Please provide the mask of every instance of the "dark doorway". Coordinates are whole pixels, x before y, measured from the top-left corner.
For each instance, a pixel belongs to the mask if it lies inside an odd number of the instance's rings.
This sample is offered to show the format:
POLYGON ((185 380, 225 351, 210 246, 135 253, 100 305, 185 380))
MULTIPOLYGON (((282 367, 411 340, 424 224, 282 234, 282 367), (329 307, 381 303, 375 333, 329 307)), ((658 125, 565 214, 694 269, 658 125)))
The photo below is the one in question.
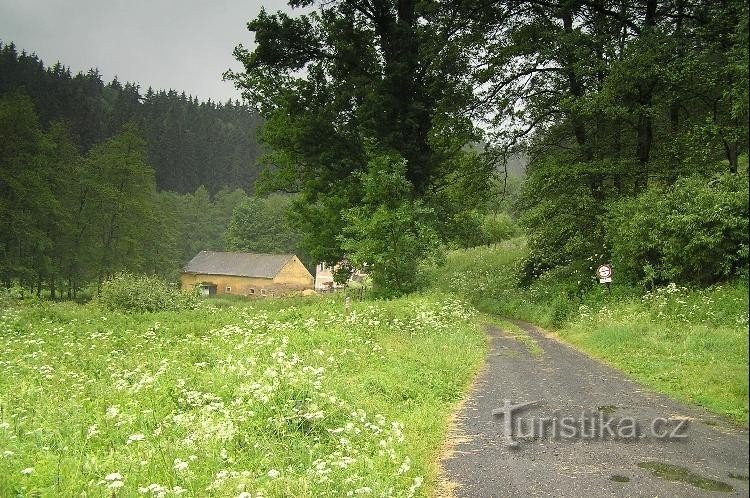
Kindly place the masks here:
POLYGON ((216 284, 208 283, 204 283, 200 284, 200 289, 201 295, 206 296, 215 296, 217 293, 217 286, 216 284))

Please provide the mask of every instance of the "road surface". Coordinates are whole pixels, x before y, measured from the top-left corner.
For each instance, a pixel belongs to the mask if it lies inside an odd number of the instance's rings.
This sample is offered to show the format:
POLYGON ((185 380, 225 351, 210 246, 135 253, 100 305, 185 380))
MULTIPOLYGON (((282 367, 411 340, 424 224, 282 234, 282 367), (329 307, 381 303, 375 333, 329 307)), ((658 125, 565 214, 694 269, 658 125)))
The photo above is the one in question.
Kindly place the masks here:
POLYGON ((458 497, 587 496, 632 496, 655 497, 692 496, 748 496, 748 429, 701 409, 681 403, 647 389, 617 371, 563 343, 541 330, 528 324, 516 322, 538 344, 535 348, 494 326, 489 326, 491 349, 485 366, 466 401, 459 410, 442 462, 442 483, 438 494, 458 497), (529 406, 514 411, 503 407, 532 402, 529 406), (511 420, 509 437, 507 420, 511 420))

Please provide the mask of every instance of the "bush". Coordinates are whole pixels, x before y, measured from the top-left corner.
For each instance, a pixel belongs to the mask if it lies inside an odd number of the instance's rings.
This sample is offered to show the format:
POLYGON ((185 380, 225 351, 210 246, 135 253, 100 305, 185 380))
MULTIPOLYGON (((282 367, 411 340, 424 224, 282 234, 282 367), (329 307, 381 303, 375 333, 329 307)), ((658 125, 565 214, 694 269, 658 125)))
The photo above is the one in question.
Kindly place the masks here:
POLYGON ((483 215, 477 211, 470 210, 460 211, 452 215, 446 235, 446 239, 450 248, 469 248, 487 244, 484 228, 484 222, 483 215))
POLYGON ((566 161, 550 161, 535 164, 523 188, 520 207, 524 210, 519 222, 527 235, 528 253, 522 264, 522 285, 530 285, 535 279, 551 269, 585 261, 593 255, 605 252, 603 228, 601 219, 604 211, 601 200, 595 197, 586 181, 587 176, 597 174, 598 169, 590 170, 583 167, 572 168, 566 161))
POLYGON ((486 215, 483 220, 482 229, 485 244, 489 245, 499 243, 511 239, 520 235, 520 228, 507 212, 501 212, 496 214, 486 215))
POLYGON ((465 210, 453 214, 448 225, 449 229, 448 238, 448 247, 454 249, 460 248, 465 249, 486 245, 497 244, 520 235, 520 228, 507 212, 499 212, 491 214, 484 214, 475 210, 465 210))
POLYGON ((364 268, 372 280, 374 294, 385 297, 401 295, 417 289, 421 282, 421 265, 441 257, 439 236, 429 222, 433 211, 417 200, 412 200, 411 185, 405 175, 406 160, 383 155, 373 157, 368 164, 368 172, 362 175, 365 194, 362 204, 346 211, 343 216, 347 223, 341 238, 341 246, 355 267, 364 268))
POLYGON ((167 283, 155 276, 134 275, 127 273, 120 273, 103 283, 97 302, 110 310, 125 312, 140 312, 173 311, 196 308, 199 302, 199 298, 197 292, 183 292, 170 287, 167 283))
POLYGON ((9 287, 5 288, 6 287, 0 288, 0 300, 9 301, 14 301, 21 300, 25 298, 33 296, 33 293, 29 292, 20 285, 15 282, 9 287))
POLYGON ((607 239, 610 243, 614 268, 619 275, 650 288, 656 285, 671 282, 706 285, 747 273, 748 257, 748 185, 746 176, 723 174, 711 180, 696 176, 684 178, 669 188, 652 187, 637 197, 619 201, 610 205, 606 225, 607 239))

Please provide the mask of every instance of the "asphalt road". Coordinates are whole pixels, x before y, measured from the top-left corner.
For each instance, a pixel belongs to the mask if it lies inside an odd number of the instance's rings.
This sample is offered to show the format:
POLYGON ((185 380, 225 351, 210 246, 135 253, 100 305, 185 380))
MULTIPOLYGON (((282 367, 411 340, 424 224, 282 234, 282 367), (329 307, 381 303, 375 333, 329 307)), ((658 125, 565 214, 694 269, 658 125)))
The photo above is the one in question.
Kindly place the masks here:
POLYGON ((491 350, 485 366, 468 398, 460 410, 442 462, 444 484, 438 494, 460 497, 551 496, 559 497, 632 496, 655 497, 694 496, 748 496, 748 429, 695 407, 688 406, 646 389, 617 371, 560 342, 531 325, 517 322, 537 343, 541 351, 533 355, 529 346, 496 327, 490 327, 491 350), (512 438, 507 433, 506 417, 505 400, 512 404, 538 402, 510 413, 512 438))

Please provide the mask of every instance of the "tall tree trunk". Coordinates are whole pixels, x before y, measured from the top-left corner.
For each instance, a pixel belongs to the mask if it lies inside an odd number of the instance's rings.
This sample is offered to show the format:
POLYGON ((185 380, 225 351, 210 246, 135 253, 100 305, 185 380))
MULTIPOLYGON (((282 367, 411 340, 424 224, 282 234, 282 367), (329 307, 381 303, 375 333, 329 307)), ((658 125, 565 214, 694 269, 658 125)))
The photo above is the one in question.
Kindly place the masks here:
POLYGON ((738 170, 738 145, 736 141, 731 141, 723 140, 724 145, 727 158, 729 162, 729 169, 732 174, 737 174, 738 170))
POLYGON ((397 11, 392 12, 390 3, 384 0, 373 0, 373 9, 375 29, 383 51, 384 63, 384 80, 386 87, 384 98, 397 103, 393 106, 390 115, 382 115, 383 121, 380 126, 383 141, 398 151, 407 161, 407 177, 414 187, 416 193, 421 194, 428 188, 433 166, 433 152, 429 143, 428 136, 432 125, 431 98, 424 90, 422 69, 419 63, 419 39, 416 34, 418 28, 417 23, 416 2, 412 0, 398 0, 395 5, 397 11))
MULTIPOLYGON (((562 56, 563 62, 566 68, 566 73, 571 94, 577 99, 583 98, 584 93, 584 88, 582 83, 575 70, 575 66, 574 55, 568 46, 565 46, 562 56)), ((584 120, 579 115, 575 114, 571 118, 576 141, 580 148, 584 161, 590 161, 592 158, 592 153, 588 144, 588 138, 584 120)), ((571 11, 566 10, 560 14, 563 22, 563 28, 565 33, 570 36, 573 32, 573 16, 571 11)))
MULTIPOLYGON (((669 111, 669 121, 673 147, 677 147, 677 141, 679 137, 680 123, 680 101, 677 96, 670 104, 669 111)), ((677 11, 674 28, 674 37, 681 39, 682 35, 682 23, 685 5, 683 0, 676 1, 677 11)), ((677 179, 679 175, 680 163, 680 157, 674 152, 671 158, 671 171, 668 172, 669 183, 674 183, 677 179)), ((679 56, 684 58, 684 53, 682 53, 682 49, 678 48, 681 52, 679 56)))
MULTIPOLYGON (((642 110, 638 117, 637 140, 637 149, 636 153, 639 166, 635 184, 637 192, 645 189, 648 183, 649 165, 651 146, 653 138, 652 122, 651 118, 642 110)), ((650 95, 649 97, 642 105, 650 105, 650 95)))
MULTIPOLYGON (((576 62, 576 56, 570 45, 572 36, 574 32, 573 11, 565 9, 560 15, 563 25, 563 29, 568 39, 563 48, 562 59, 571 95, 577 100, 583 98, 585 94, 585 87, 575 68, 576 62)), ((575 138, 581 152, 582 161, 589 163, 595 158, 590 138, 586 126, 586 119, 576 112, 571 117, 572 125, 575 138)), ((601 174, 590 172, 587 176, 586 180, 592 196, 596 201, 604 201, 603 178, 601 174)), ((597 135, 594 131, 594 142, 597 135)))
MULTIPOLYGON (((653 125, 650 110, 652 103, 653 92, 652 83, 648 81, 641 80, 638 85, 638 101, 640 108, 638 114, 637 141, 637 147, 636 154, 639 166, 635 182, 636 190, 640 191, 645 189, 648 183, 649 165, 651 148, 653 141, 653 125)), ((656 24, 657 0, 647 0, 646 5, 646 13, 644 23, 644 31, 641 36, 652 36, 654 33, 654 28, 656 24)))
MULTIPOLYGON (((678 100, 674 100, 670 105, 669 112, 670 132, 672 140, 672 146, 676 148, 677 146, 679 135, 679 112, 680 104, 678 100)), ((676 152, 670 155, 671 168, 667 176, 670 184, 675 182, 679 176, 680 162, 680 158, 676 152)))

